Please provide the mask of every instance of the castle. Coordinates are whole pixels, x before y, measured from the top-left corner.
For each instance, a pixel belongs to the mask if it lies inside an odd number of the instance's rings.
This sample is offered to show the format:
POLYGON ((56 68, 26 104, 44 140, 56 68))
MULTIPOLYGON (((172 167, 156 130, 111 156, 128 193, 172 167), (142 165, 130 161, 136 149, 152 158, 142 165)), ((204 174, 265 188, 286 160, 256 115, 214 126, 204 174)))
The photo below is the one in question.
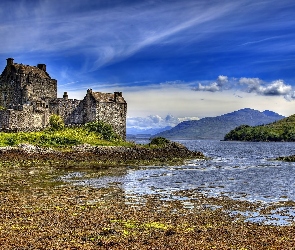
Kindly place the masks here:
POLYGON ((32 66, 14 63, 14 58, 8 58, 6 67, 0 76, 0 130, 5 131, 29 131, 38 130, 46 127, 49 123, 49 119, 52 114, 56 114, 62 117, 66 125, 76 125, 94 121, 102 121, 111 125, 116 133, 124 139, 126 138, 126 124, 127 104, 123 97, 121 92, 108 93, 94 92, 89 88, 83 100, 69 99, 67 92, 64 92, 63 98, 57 98, 57 81, 51 78, 47 72, 45 64, 39 64, 36 66, 32 66))

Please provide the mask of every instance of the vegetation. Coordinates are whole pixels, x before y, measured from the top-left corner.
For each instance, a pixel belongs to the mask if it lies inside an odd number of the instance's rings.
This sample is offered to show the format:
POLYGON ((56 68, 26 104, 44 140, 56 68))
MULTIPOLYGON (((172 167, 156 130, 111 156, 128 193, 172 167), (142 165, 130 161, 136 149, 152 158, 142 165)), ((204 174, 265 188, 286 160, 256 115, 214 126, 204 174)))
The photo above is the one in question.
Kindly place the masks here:
POLYGON ((150 143, 150 145, 160 146, 164 146, 170 142, 171 141, 163 137, 156 137, 152 139, 150 143))
POLYGON ((101 121, 97 121, 97 122, 88 123, 85 125, 86 129, 90 132, 94 132, 101 135, 104 140, 112 141, 113 140, 118 140, 119 138, 119 137, 113 130, 112 126, 101 121))
POLYGON ((270 124, 258 126, 254 126, 254 127, 246 125, 242 125, 232 130, 227 134, 226 134, 224 139, 227 140, 250 141, 295 141, 295 115, 293 115, 278 121, 270 124))
POLYGON ((49 124, 50 124, 50 128, 53 130, 59 130, 63 129, 65 125, 63 120, 61 116, 54 114, 50 117, 49 124))
POLYGON ((0 132, 0 146, 14 146, 22 143, 26 143, 39 146, 46 147, 69 147, 74 145, 85 144, 85 143, 96 146, 101 145, 111 146, 112 145, 119 145, 123 146, 132 144, 122 140, 113 130, 111 126, 102 122, 96 122, 88 123, 80 127, 65 127, 63 122, 61 118, 56 115, 50 116, 50 128, 37 132, 22 132, 8 133, 0 132))

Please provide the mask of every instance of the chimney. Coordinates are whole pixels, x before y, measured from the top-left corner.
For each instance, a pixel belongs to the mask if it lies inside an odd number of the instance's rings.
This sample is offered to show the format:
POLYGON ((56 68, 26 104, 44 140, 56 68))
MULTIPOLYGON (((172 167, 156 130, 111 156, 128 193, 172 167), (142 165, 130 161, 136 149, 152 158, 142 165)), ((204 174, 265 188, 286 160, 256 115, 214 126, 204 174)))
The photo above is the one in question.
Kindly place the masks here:
POLYGON ((120 97, 122 97, 122 92, 114 92, 114 98, 115 102, 117 102, 117 98, 120 97))
POLYGON ((7 66, 10 66, 14 64, 14 59, 12 58, 8 58, 6 59, 7 61, 7 66))
POLYGON ((37 64, 37 67, 42 70, 46 72, 46 64, 37 64))
POLYGON ((63 97, 63 99, 68 100, 68 96, 67 92, 64 92, 63 97))

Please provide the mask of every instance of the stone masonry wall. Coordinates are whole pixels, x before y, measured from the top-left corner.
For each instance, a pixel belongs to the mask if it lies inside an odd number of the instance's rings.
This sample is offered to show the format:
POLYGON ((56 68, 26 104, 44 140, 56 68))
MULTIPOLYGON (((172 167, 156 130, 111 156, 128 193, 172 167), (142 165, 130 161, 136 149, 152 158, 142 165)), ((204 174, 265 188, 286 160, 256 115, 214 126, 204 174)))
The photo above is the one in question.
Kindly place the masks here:
POLYGON ((127 104, 125 103, 99 103, 97 104, 96 113, 96 120, 100 120, 110 124, 113 126, 115 132, 120 135, 124 140, 126 136, 126 124, 127 104))
POLYGON ((57 82, 55 79, 51 79, 49 75, 46 71, 46 67, 39 67, 41 68, 25 65, 19 64, 15 64, 11 61, 5 68, 0 77, 0 105, 7 108, 21 104, 29 103, 40 100, 44 101, 48 104, 49 100, 53 99, 57 97, 57 82))
POLYGON ((0 110, 0 131, 9 127, 9 113, 11 113, 7 110, 0 110))
POLYGON ((79 105, 81 101, 79 100, 73 99, 69 99, 59 98, 49 103, 49 109, 51 114, 56 114, 62 117, 66 125, 67 124, 81 124, 83 123, 83 119, 81 113, 83 109, 82 110, 79 105))
POLYGON ((32 106, 24 105, 25 106, 20 106, 20 109, 18 110, 9 109, 0 111, 0 129, 2 130, 21 131, 31 131, 40 129, 45 127, 49 124, 49 120, 50 116, 48 109, 43 108, 39 108, 34 110, 32 106))

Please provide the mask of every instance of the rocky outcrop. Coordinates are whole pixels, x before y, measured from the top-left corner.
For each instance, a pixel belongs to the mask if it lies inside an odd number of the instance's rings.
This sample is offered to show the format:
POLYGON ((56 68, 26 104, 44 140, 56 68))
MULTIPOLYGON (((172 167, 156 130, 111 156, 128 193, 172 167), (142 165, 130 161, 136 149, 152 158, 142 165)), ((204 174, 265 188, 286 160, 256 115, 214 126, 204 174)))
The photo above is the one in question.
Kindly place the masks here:
POLYGON ((34 159, 43 160, 51 160, 63 162, 71 161, 82 162, 95 162, 104 164, 105 163, 133 164, 137 164, 141 162, 150 162, 151 164, 154 162, 170 162, 175 160, 196 159, 205 159, 204 155, 201 153, 188 150, 185 146, 175 142, 171 142, 162 147, 153 147, 138 145, 133 146, 135 147, 111 146, 93 146, 86 144, 75 146, 69 151, 63 151, 40 147, 27 144, 21 144, 17 147, 0 147, 0 156, 2 160, 30 160, 34 159))

